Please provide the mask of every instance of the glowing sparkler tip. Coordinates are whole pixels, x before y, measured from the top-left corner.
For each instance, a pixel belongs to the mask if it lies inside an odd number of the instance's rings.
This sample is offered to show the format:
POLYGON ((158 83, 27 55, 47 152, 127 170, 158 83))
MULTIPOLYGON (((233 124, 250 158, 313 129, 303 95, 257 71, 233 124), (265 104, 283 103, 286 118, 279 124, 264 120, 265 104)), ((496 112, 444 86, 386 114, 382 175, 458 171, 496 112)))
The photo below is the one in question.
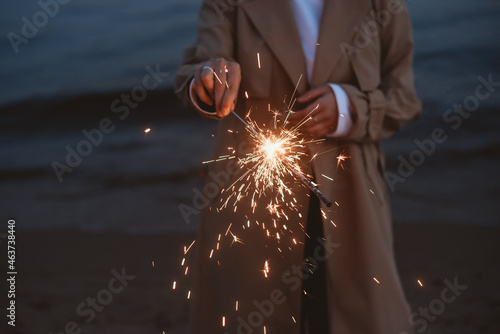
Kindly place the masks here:
POLYGON ((264 143, 261 147, 266 157, 267 158, 271 160, 275 158, 276 158, 279 153, 283 152, 283 143, 279 141, 276 141, 268 139, 264 143))
POLYGON ((343 165, 341 163, 347 159, 351 157, 341 154, 338 156, 337 157, 337 168, 339 165, 343 167, 343 165))
POLYGON ((419 280, 417 280, 418 284, 422 287, 423 287, 423 283, 419 280))
POLYGON ((148 134, 151 130, 152 129, 148 128, 144 130, 145 134, 148 134))

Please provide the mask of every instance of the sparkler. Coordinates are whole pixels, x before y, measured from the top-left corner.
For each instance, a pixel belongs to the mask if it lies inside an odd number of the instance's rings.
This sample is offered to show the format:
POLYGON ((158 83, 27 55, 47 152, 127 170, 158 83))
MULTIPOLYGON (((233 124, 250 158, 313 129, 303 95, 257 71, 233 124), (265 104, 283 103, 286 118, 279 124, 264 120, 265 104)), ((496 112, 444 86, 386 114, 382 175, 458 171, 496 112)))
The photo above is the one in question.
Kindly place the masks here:
MULTIPOLYGON (((253 168, 251 168, 238 179, 230 188, 253 172, 255 188, 258 190, 259 196, 268 188, 277 187, 279 194, 283 197, 285 191, 291 194, 291 190, 284 184, 283 177, 287 175, 294 175, 314 193, 327 207, 331 207, 332 203, 321 192, 301 171, 298 163, 303 153, 299 152, 293 152, 298 148, 303 148, 306 144, 320 141, 322 140, 314 140, 307 142, 303 139, 299 139, 300 135, 299 129, 303 124, 312 119, 311 115, 318 107, 317 105, 305 118, 289 130, 283 129, 280 135, 276 135, 269 130, 266 132, 259 128, 257 124, 251 121, 247 122, 232 110, 231 113, 239 119, 245 126, 245 128, 256 143, 256 149, 245 158, 240 160, 241 165, 255 164, 253 168)), ((284 128, 287 124, 294 101, 294 97, 302 77, 302 75, 298 81, 287 109, 287 114, 284 123, 284 128)), ((236 196, 236 202, 243 197, 242 189, 247 196, 249 187, 242 184, 236 196)), ((228 155, 222 156, 215 160, 216 162, 228 159, 235 158, 228 155)), ((212 69, 215 78, 222 84, 223 84, 216 72, 212 69)), ((276 111, 274 119, 274 125, 277 126, 277 118, 278 114, 276 111)), ((260 69, 260 54, 257 52, 258 66, 260 69)), ((344 159, 346 157, 339 157, 339 162, 344 159)), ((249 98, 248 92, 245 91, 246 98, 249 98)), ((224 83, 228 88, 228 82, 224 83)), ((252 197, 252 203, 254 203, 254 197, 252 197)), ((225 68, 226 74, 229 70, 225 68)))
MULTIPOLYGON (((300 138, 299 128, 310 119, 310 115, 315 109, 313 109, 308 116, 290 130, 283 130, 281 134, 276 135, 271 132, 267 134, 254 123, 250 121, 250 124, 233 111, 231 113, 241 121, 256 143, 256 149, 239 162, 243 165, 251 163, 255 163, 255 167, 251 169, 246 173, 253 172, 256 185, 258 189, 260 184, 265 184, 264 188, 277 185, 280 193, 282 194, 284 190, 289 191, 289 189, 283 182, 281 177, 287 174, 293 174, 322 200, 327 207, 331 207, 332 203, 321 192, 301 171, 298 163, 303 153, 293 151, 297 148, 303 148, 306 143, 312 143, 320 140, 306 141, 300 138)), ((286 123, 291 111, 288 111, 285 123, 286 123)), ((248 175, 245 174, 237 180, 241 180, 248 175)))
MULTIPOLYGON (((306 145, 320 142, 326 139, 308 139, 301 135, 300 129, 304 124, 312 119, 312 115, 317 109, 319 105, 311 111, 301 120, 296 125, 287 127, 289 117, 293 112, 294 98, 302 77, 298 81, 286 110, 284 119, 280 118, 280 113, 272 110, 268 103, 268 110, 274 117, 270 127, 262 128, 250 118, 250 111, 244 118, 233 111, 230 112, 242 123, 251 143, 252 150, 242 156, 238 156, 234 147, 228 147, 228 152, 204 163, 215 163, 235 159, 240 167, 242 172, 233 183, 221 190, 221 194, 228 196, 220 198, 220 205, 209 208, 218 212, 228 206, 233 205, 233 211, 237 211, 238 205, 243 198, 248 198, 253 214, 258 203, 264 203, 262 196, 268 197, 265 203, 267 209, 272 216, 270 221, 252 221, 251 217, 245 215, 246 224, 241 225, 228 222, 228 226, 218 236, 213 248, 206 255, 220 266, 216 253, 223 247, 236 247, 240 244, 244 244, 244 240, 235 234, 238 228, 244 230, 254 224, 263 230, 267 238, 275 238, 279 245, 276 250, 282 253, 304 243, 296 238, 292 230, 294 225, 288 227, 282 223, 282 219, 290 220, 290 214, 296 214, 298 219, 302 219, 301 207, 294 195, 291 180, 297 181, 309 189, 328 207, 332 206, 332 202, 323 195, 311 178, 301 167, 301 162, 312 161, 318 155, 327 152, 317 153, 311 158, 307 157, 306 145), (222 237, 228 237, 231 241, 223 244, 222 237), (286 232, 288 236, 288 246, 285 242, 286 232)), ((184 255, 181 265, 184 270, 184 276, 188 275, 188 266, 185 266, 185 258, 195 242, 194 240, 189 246, 184 246, 183 251, 184 255)), ((256 269, 261 272, 266 279, 270 272, 270 260, 264 260, 264 266, 256 269)), ((342 162, 349 157, 342 154, 337 157, 337 167, 342 166, 342 162)), ((211 70, 219 83, 229 87, 227 82, 223 82, 216 72, 211 70)), ((229 325, 229 319, 226 314, 221 320, 222 327, 229 325)), ((243 302, 235 300, 234 308, 237 312, 243 302)), ((258 68, 261 68, 261 55, 257 53, 258 68)), ((298 223, 298 227, 307 235, 303 223, 298 223)), ((178 289, 176 280, 172 286, 173 291, 178 289)), ((244 97, 249 98, 249 91, 243 91, 244 97)), ((191 290, 188 290, 186 298, 191 299, 191 290)), ((227 129, 231 134, 238 129, 227 129)), ((329 180, 334 181, 331 177, 321 174, 329 180)), ((265 334, 268 330, 264 325, 263 330, 265 334)), ((323 218, 326 218, 326 213, 322 210, 323 218)), ((292 315, 291 319, 296 324, 296 320, 292 315)), ((225 68, 226 74, 229 69, 225 68)))

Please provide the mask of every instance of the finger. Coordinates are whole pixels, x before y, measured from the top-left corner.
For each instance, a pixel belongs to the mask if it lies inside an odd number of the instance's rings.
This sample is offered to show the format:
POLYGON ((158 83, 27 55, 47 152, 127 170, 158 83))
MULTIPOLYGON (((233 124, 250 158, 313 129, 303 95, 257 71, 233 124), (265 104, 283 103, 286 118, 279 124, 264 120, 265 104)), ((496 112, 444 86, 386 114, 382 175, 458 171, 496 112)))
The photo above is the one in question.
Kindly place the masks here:
POLYGON ((312 117, 312 121, 307 121, 304 125, 300 127, 300 132, 305 134, 309 134, 315 137, 322 137, 330 133, 335 131, 337 127, 338 121, 336 118, 329 114, 324 107, 319 113, 312 117))
POLYGON ((228 84, 224 93, 221 103, 221 111, 223 116, 227 116, 230 112, 234 108, 237 97, 239 87, 241 80, 240 66, 237 64, 232 63, 228 68, 226 79, 228 84))
POLYGON ((290 123, 295 124, 300 123, 308 118, 309 118, 315 115, 319 112, 320 106, 318 103, 318 101, 314 101, 314 102, 308 105, 303 109, 295 112, 289 116, 289 119, 290 123))
POLYGON ((322 138, 324 137, 330 132, 329 127, 324 126, 320 126, 311 130, 310 135, 317 138, 322 138))
POLYGON ((307 121, 302 124, 299 129, 300 132, 305 133, 311 133, 317 131, 319 127, 324 127, 326 122, 328 122, 328 118, 326 114, 324 112, 320 111, 319 112, 314 114, 309 117, 307 121))
POLYGON ((314 108, 312 105, 307 105, 304 109, 298 110, 292 113, 288 118, 288 120, 292 123, 297 123, 304 120, 309 116, 311 116, 311 113, 314 108))
POLYGON ((316 99, 326 93, 330 88, 326 86, 321 86, 314 88, 306 92, 297 98, 297 102, 300 103, 306 103, 312 100, 316 99))
POLYGON ((314 137, 324 137, 327 133, 331 132, 331 129, 326 122, 321 122, 317 121, 319 122, 314 124, 313 125, 306 128, 301 128, 300 131, 301 133, 310 135, 314 137))
POLYGON ((214 79, 215 81, 213 70, 210 69, 211 66, 207 66, 201 70, 200 76, 201 82, 203 87, 210 95, 210 96, 213 101, 214 95, 214 79))
POLYGON ((227 75, 226 70, 226 65, 225 61, 221 60, 217 60, 216 65, 214 68, 214 87, 213 92, 214 90, 214 96, 216 111, 219 117, 224 117, 224 113, 222 112, 221 107, 222 99, 226 90, 227 84, 226 79, 227 75))
POLYGON ((195 76, 193 84, 193 88, 194 92, 198 98, 199 99, 204 103, 210 106, 214 105, 213 104, 213 100, 208 93, 202 81, 201 80, 201 74, 202 70, 199 70, 195 72, 195 76))

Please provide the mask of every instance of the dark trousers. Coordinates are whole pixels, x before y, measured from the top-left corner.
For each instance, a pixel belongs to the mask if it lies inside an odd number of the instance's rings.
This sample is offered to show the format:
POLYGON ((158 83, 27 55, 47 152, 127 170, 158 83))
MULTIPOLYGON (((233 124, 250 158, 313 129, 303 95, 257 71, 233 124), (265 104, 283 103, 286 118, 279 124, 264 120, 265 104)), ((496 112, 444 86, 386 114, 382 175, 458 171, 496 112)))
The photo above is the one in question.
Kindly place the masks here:
MULTIPOLYGON (((301 333, 318 334, 328 334, 328 309, 326 287, 326 275, 325 262, 314 258, 314 253, 315 249, 322 244, 318 243, 318 238, 323 238, 323 228, 321 216, 319 200, 316 195, 311 193, 306 232, 310 236, 306 238, 304 253, 304 261, 303 265, 304 271, 302 298, 301 333)), ((320 257, 323 258, 325 250, 321 247, 320 257)))

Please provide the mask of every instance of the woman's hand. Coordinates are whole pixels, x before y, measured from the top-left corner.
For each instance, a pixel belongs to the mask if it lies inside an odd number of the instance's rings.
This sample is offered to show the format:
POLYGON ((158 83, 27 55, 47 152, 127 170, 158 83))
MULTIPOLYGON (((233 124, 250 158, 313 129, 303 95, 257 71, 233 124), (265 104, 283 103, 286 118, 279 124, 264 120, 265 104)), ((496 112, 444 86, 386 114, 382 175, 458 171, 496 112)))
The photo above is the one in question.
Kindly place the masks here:
POLYGON ((235 107, 238 92, 241 80, 240 64, 233 62, 229 62, 222 58, 216 59, 212 59, 203 63, 196 69, 193 84, 193 93, 204 103, 210 106, 214 106, 218 117, 226 117, 235 107))
POLYGON ((322 85, 311 90, 305 93, 297 99, 297 103, 307 105, 302 109, 297 111, 290 115, 289 120, 292 125, 296 125, 309 115, 311 118, 300 127, 300 132, 304 134, 308 134, 315 137, 323 137, 328 133, 336 130, 339 116, 337 104, 335 95, 332 89, 327 85, 322 85))

